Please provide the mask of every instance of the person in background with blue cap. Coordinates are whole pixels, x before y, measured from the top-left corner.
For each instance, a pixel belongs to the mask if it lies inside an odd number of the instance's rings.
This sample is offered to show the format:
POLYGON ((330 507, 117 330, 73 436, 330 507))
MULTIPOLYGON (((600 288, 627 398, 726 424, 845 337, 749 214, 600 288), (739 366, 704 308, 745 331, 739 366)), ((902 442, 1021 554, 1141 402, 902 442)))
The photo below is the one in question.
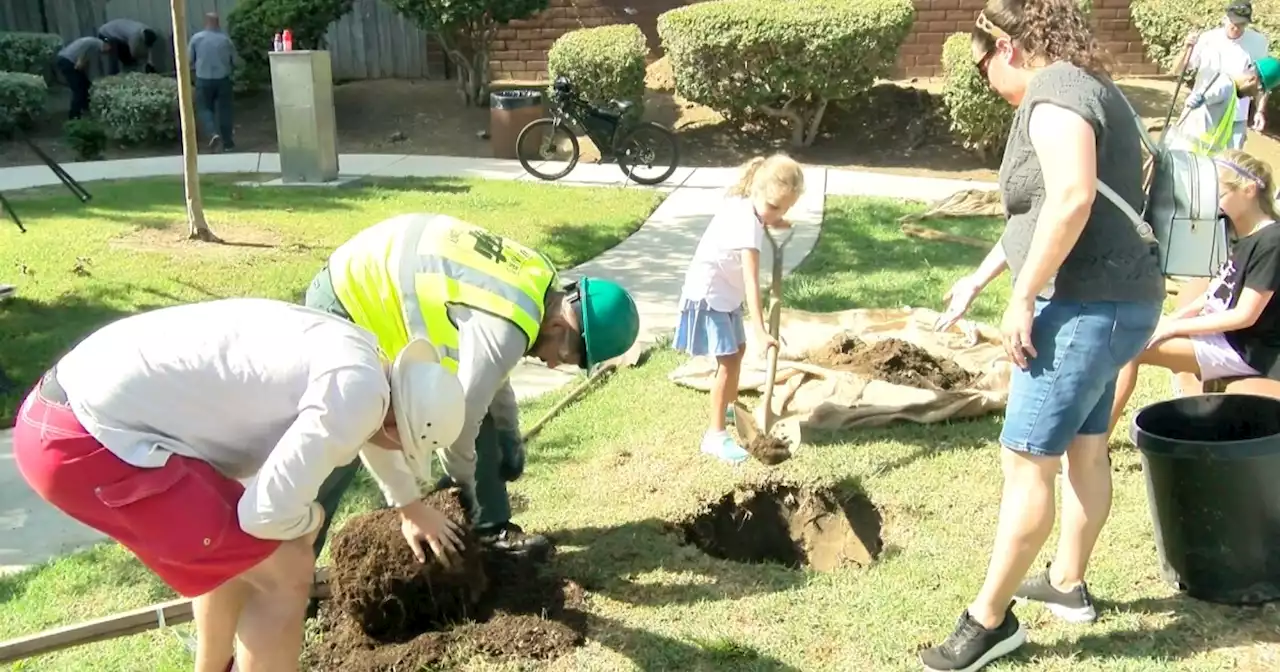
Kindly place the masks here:
MULTIPOLYGON (((552 369, 566 363, 588 369, 627 353, 639 335, 639 315, 634 300, 622 286, 602 278, 586 277, 562 287, 556 269, 544 255, 520 243, 442 214, 405 214, 388 219, 357 234, 332 254, 306 293, 306 305, 341 316, 374 333, 387 357, 393 357, 411 338, 424 337, 439 349, 444 366, 457 374, 465 391, 466 419, 461 436, 440 454, 446 476, 441 482, 460 485, 479 541, 492 550, 521 557, 545 558, 552 548, 546 536, 526 534, 511 518, 507 484, 522 475, 525 458, 518 423, 518 406, 508 378, 525 356, 536 357, 552 369)), ((334 472, 318 498, 331 519, 358 466, 354 464, 334 472)), ((321 530, 315 551, 322 549, 327 530, 321 530)))
MULTIPOLYGON (((1253 19, 1253 8, 1250 0, 1231 0, 1226 8, 1222 26, 1201 33, 1192 33, 1187 37, 1182 55, 1174 70, 1179 73, 1184 67, 1197 73, 1191 91, 1205 91, 1220 74, 1232 79, 1246 75, 1251 65, 1268 56, 1269 40, 1265 35, 1249 27, 1253 19)), ((1265 113, 1266 93, 1258 99, 1241 101, 1236 107, 1229 148, 1243 149, 1249 128, 1258 132, 1263 131, 1266 124, 1265 113)))

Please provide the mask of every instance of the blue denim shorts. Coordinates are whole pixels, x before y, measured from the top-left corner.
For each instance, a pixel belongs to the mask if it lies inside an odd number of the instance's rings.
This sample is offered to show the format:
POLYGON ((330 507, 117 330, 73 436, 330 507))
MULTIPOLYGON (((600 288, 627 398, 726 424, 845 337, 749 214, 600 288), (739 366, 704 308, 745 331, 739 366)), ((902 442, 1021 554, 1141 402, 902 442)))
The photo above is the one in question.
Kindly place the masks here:
POLYGON ((1161 312, 1161 303, 1037 301, 1030 339, 1038 355, 1029 361, 1027 370, 1015 369, 1011 377, 1009 398, 1000 441, 1005 448, 1038 456, 1061 456, 1076 436, 1106 434, 1115 394, 1115 382, 1119 370, 1142 351, 1157 325, 1161 312))
POLYGON ((717 311, 709 307, 705 300, 698 301, 684 300, 673 347, 695 356, 716 356, 731 355, 740 351, 746 342, 743 312, 741 308, 728 312, 717 311))

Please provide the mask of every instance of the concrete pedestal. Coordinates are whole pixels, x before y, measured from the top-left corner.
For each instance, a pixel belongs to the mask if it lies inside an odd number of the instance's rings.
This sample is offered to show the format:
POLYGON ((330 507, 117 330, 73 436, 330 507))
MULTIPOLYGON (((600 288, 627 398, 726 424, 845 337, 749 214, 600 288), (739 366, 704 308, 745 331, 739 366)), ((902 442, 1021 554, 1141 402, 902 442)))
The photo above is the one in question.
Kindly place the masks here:
POLYGON ((311 184, 332 182, 338 179, 339 166, 336 139, 336 118, 333 97, 333 81, 330 56, 328 51, 286 51, 270 53, 269 57, 281 170, 281 181, 286 184, 303 183, 311 184))

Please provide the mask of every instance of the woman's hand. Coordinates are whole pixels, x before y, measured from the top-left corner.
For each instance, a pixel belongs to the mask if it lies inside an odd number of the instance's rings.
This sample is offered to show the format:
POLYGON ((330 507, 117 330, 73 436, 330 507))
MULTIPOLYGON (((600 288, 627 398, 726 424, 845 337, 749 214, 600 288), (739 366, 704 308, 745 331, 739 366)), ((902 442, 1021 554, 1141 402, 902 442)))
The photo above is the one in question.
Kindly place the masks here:
POLYGON ((943 300, 949 303, 935 323, 934 328, 938 331, 944 331, 948 329, 961 319, 982 289, 981 285, 971 276, 965 276, 954 283, 950 289, 944 295, 943 300))
POLYGON ((1026 301, 1013 299, 1007 308, 1001 322, 1001 331, 1004 349, 1010 358, 1019 368, 1024 369, 1028 368, 1028 356, 1033 359, 1037 354, 1031 340, 1032 326, 1034 315, 1034 301, 1026 301))
POLYGON ((1161 316, 1155 330, 1149 339, 1145 347, 1149 349, 1154 347, 1162 342, 1179 335, 1176 327, 1178 320, 1169 316, 1161 316))
POLYGON ((433 553, 446 567, 453 567, 454 561, 460 559, 460 552, 463 548, 460 529, 439 511, 419 499, 399 509, 402 520, 402 532, 414 555, 421 562, 425 562, 427 558, 422 543, 424 539, 433 553))
POLYGON ((755 335, 758 343, 761 348, 763 353, 767 355, 769 348, 780 348, 778 341, 769 334, 763 324, 758 324, 755 328, 755 335))

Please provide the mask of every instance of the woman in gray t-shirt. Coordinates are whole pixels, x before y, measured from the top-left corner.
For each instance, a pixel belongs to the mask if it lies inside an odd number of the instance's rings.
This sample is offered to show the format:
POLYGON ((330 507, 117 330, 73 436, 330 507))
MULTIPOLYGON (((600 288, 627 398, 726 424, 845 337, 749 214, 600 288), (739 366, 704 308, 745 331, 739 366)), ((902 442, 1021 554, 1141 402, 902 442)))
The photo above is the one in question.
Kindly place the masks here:
POLYGON ((940 328, 947 328, 965 312, 978 292, 1007 268, 1013 278, 1013 291, 1001 325, 1005 349, 1016 365, 1000 441, 1004 488, 995 545, 984 585, 947 641, 920 654, 927 670, 975 670, 1019 647, 1027 639, 1009 604, 1014 597, 1042 602, 1054 614, 1076 623, 1097 618, 1084 578, 1087 562, 1111 506, 1108 424, 1118 370, 1142 350, 1158 321, 1165 290, 1155 247, 1142 240, 1126 216, 1107 199, 1095 196, 1100 179, 1139 212, 1143 205, 1140 132, 1119 89, 1108 79, 1106 58, 1074 0, 988 0, 973 32, 973 59, 991 87, 1017 109, 1000 171, 1000 186, 1007 217, 1006 232, 978 269, 952 286, 940 328), (1026 580, 1026 574, 1053 527, 1055 476, 1062 471, 1063 505, 1058 551, 1049 567, 1026 580))

